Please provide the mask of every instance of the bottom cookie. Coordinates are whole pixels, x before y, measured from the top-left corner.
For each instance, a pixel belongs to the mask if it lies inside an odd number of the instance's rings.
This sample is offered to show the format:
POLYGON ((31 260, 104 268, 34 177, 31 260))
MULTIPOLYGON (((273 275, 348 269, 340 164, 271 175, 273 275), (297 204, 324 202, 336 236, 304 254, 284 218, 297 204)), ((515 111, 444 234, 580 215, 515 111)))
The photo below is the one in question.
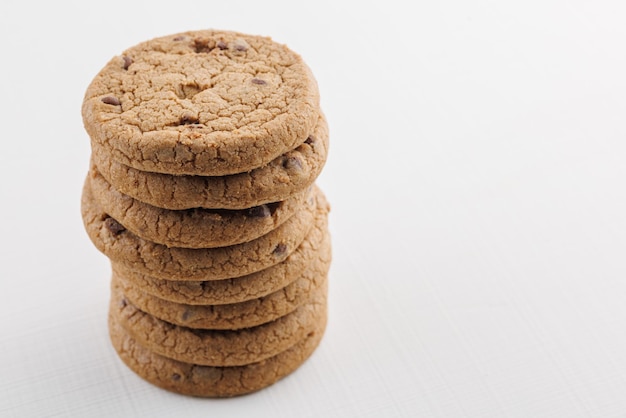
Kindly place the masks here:
POLYGON ((262 361, 242 366, 223 367, 200 366, 170 359, 157 354, 140 345, 126 332, 113 315, 109 315, 109 333, 112 344, 121 360, 140 377, 152 384, 163 389, 180 394, 199 397, 232 397, 255 392, 271 385, 295 371, 308 359, 318 346, 324 334, 326 325, 326 316, 319 324, 316 330, 308 333, 306 337, 287 350, 262 361))

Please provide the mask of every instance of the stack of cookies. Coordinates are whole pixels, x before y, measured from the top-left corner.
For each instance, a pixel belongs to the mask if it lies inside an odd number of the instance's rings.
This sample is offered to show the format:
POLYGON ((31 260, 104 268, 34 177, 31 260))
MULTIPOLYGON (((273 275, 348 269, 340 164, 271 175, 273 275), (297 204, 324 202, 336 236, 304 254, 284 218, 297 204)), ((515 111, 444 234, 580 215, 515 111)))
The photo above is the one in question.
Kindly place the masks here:
POLYGON ((315 182, 325 163, 328 149, 328 127, 320 106, 316 80, 298 54, 268 38, 223 31, 206 30, 175 34, 140 43, 114 58, 96 75, 86 91, 82 111, 85 128, 91 140, 91 163, 82 194, 82 217, 91 242, 111 261, 112 271, 109 328, 112 345, 125 364, 141 377, 158 386, 181 394, 210 397, 236 396, 262 389, 297 369, 312 354, 325 332, 327 309, 327 276, 332 255, 327 223, 329 206, 315 182))

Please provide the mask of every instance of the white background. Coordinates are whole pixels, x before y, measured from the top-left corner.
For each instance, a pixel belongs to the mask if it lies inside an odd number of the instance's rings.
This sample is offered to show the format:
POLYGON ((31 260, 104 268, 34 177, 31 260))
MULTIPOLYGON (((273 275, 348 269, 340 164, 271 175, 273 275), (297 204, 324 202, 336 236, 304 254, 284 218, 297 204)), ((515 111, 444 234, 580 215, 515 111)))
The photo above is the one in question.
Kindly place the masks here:
POLYGON ((0 417, 241 417, 626 417, 626 4, 621 1, 381 1, 377 2, 211 1, 1 1, 0 10, 0 417), (296 373, 260 393, 229 400, 203 400, 174 395, 143 382, 120 362, 109 344, 106 326, 109 262, 89 241, 80 220, 79 200, 90 152, 79 109, 88 82, 111 57, 142 40, 186 30, 206 28, 227 29, 270 36, 300 53, 316 75, 331 130, 331 153, 318 183, 331 201, 334 260, 331 272, 330 323, 321 347, 296 373))

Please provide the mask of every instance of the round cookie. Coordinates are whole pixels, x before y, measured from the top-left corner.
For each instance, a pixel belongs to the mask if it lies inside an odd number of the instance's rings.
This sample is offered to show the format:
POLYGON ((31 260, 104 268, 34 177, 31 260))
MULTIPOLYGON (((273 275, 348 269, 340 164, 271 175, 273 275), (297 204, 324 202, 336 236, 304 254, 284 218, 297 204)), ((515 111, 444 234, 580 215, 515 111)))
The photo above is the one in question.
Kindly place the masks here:
POLYGON ((89 136, 108 151, 115 160, 140 170, 164 173, 219 176, 247 171, 265 164, 306 140, 313 130, 319 108, 319 92, 313 75, 300 56, 287 47, 269 38, 227 31, 201 30, 169 35, 143 42, 128 49, 119 56, 112 58, 94 78, 86 90, 82 108, 83 121, 89 136))
POLYGON ((114 273, 112 277, 112 286, 115 290, 124 294, 130 303, 142 311, 164 321, 177 325, 197 329, 218 329, 231 330, 254 327, 275 320, 292 312, 310 300, 317 290, 326 285, 328 270, 328 266, 324 269, 312 264, 305 271, 300 278, 281 289, 266 296, 240 303, 216 305, 191 305, 172 302, 157 298, 136 288, 114 273))
POLYGON ((324 286, 315 292, 310 301, 300 306, 294 311, 273 321, 254 327, 235 330, 202 330, 177 326, 161 320, 138 309, 120 292, 113 288, 111 293, 110 312, 127 332, 139 343, 150 350, 169 358, 188 363, 211 366, 238 366, 261 361, 288 349, 316 329, 326 316, 327 310, 327 288, 324 286))
POLYGON ((325 219, 323 225, 312 228, 301 245, 282 262, 268 268, 245 276, 222 280, 202 281, 171 281, 150 277, 144 274, 129 269, 123 265, 115 262, 111 262, 113 274, 123 277, 125 281, 134 287, 158 298, 177 303, 192 305, 214 305, 238 303, 263 297, 281 289, 299 278, 308 266, 315 265, 321 270, 328 269, 332 258, 332 252, 330 236, 325 219))
POLYGON ((304 143, 274 159, 266 165, 246 172, 223 176, 206 176, 172 175, 141 171, 113 160, 105 148, 92 141, 92 160, 105 179, 117 190, 138 200, 157 207, 175 210, 197 208, 244 209, 272 202, 285 200, 311 186, 322 171, 327 158, 329 142, 328 125, 321 112, 313 133, 304 143))
POLYGON ((308 195, 306 190, 284 201, 267 204, 243 210, 214 210, 204 209, 172 210, 162 209, 139 201, 117 191, 104 179, 92 163, 87 180, 92 191, 92 195, 100 208, 130 231, 141 238, 171 247, 196 248, 211 248, 228 246, 250 241, 260 237, 281 225, 298 210, 302 208, 308 195))
POLYGON ((81 207, 84 225, 89 237, 98 250, 105 254, 109 259, 150 276, 170 280, 186 280, 197 281, 226 279, 250 274, 281 262, 300 245, 313 225, 323 222, 329 209, 323 193, 317 188, 302 210, 280 226, 267 234, 253 241, 226 247, 207 249, 171 248, 142 239, 133 234, 99 208, 87 184, 83 189, 81 207))
POLYGON ((255 392, 271 385, 293 372, 308 359, 318 346, 324 335, 326 324, 326 316, 319 322, 315 331, 311 331, 307 336, 285 351, 262 361, 242 366, 226 367, 201 366, 173 360, 155 353, 138 344, 116 321, 115 317, 109 315, 109 333, 112 344, 121 360, 135 373, 146 381, 168 391, 184 395, 203 397, 232 397, 255 392))

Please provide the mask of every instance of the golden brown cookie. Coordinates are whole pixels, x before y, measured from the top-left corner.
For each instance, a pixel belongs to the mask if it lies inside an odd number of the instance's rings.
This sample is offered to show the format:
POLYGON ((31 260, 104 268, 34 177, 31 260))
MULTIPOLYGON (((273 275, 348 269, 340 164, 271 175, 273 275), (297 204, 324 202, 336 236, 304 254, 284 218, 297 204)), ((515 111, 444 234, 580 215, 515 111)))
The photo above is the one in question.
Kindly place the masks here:
POLYGON ((213 210, 205 209, 171 210, 159 208, 139 201, 116 191, 102 176, 92 164, 87 179, 94 198, 101 209, 138 237, 171 247, 196 248, 211 248, 228 246, 250 241, 265 235, 279 226, 303 207, 309 191, 302 192, 284 201, 266 204, 242 210, 213 210))
POLYGON ((314 225, 323 223, 329 211, 329 207, 321 190, 316 188, 312 197, 301 210, 280 226, 267 234, 250 242, 225 247, 206 249, 195 249, 175 247, 170 248, 139 238, 99 208, 92 195, 90 189, 85 186, 81 201, 84 226, 93 244, 110 259, 127 267, 154 277, 170 280, 187 280, 196 281, 225 279, 246 275, 266 268, 285 260, 300 244, 314 225))
POLYGON ((268 38, 226 31, 202 30, 169 35, 143 42, 124 51, 121 56, 115 57, 94 77, 85 94, 82 110, 84 125, 92 140, 102 146, 117 161, 140 170, 165 173, 219 176, 247 171, 263 165, 305 141, 312 132, 319 112, 319 94, 316 81, 301 57, 287 47, 268 38))
POLYGON ((327 304, 327 288, 324 286, 317 290, 310 300, 289 314, 270 322, 254 327, 235 330, 213 330, 195 329, 174 325, 159 319, 140 310, 131 303, 118 289, 112 288, 110 308, 110 312, 127 332, 139 343, 150 350, 169 358, 189 363, 212 366, 239 366, 264 360, 288 349, 302 339, 309 333, 315 331, 326 316, 327 304))
POLYGON ((300 246, 282 262, 263 270, 245 276, 222 280, 200 281, 172 281, 154 278, 130 269, 119 263, 112 262, 113 274, 121 276, 132 286, 156 297, 173 302, 191 305, 214 305, 238 303, 262 297, 279 290, 301 277, 307 266, 316 265, 320 269, 327 269, 331 262, 332 254, 330 235, 327 229, 326 219, 322 225, 312 228, 300 246))
POLYGON ((92 141, 92 159, 99 171, 115 189, 142 202, 158 207, 176 210, 195 208, 242 209, 287 199, 311 186, 324 167, 328 151, 328 127, 325 118, 320 114, 318 122, 312 135, 303 143, 276 158, 266 165, 246 172, 223 176, 208 176, 172 175, 141 171, 113 160, 105 148, 92 141))
POLYGON ((317 329, 308 333, 304 338, 288 349, 274 356, 258 362, 242 366, 226 367, 201 366, 173 360, 155 353, 139 344, 121 327, 114 316, 109 315, 109 332, 112 343, 121 360, 139 376, 148 382, 166 390, 179 394, 202 397, 232 397, 255 392, 271 385, 293 372, 308 359, 318 346, 324 335, 326 324, 325 316, 318 324, 317 329))
POLYGON ((184 304, 163 300, 149 294, 133 286, 122 277, 114 273, 112 277, 112 287, 118 292, 123 293, 130 303, 142 311, 164 321, 177 325, 197 329, 220 329, 231 330, 254 327, 275 320, 292 312, 310 300, 313 295, 326 284, 328 269, 328 265, 323 266, 311 264, 304 272, 300 278, 275 292, 263 297, 239 303, 216 305, 194 305, 184 304))

